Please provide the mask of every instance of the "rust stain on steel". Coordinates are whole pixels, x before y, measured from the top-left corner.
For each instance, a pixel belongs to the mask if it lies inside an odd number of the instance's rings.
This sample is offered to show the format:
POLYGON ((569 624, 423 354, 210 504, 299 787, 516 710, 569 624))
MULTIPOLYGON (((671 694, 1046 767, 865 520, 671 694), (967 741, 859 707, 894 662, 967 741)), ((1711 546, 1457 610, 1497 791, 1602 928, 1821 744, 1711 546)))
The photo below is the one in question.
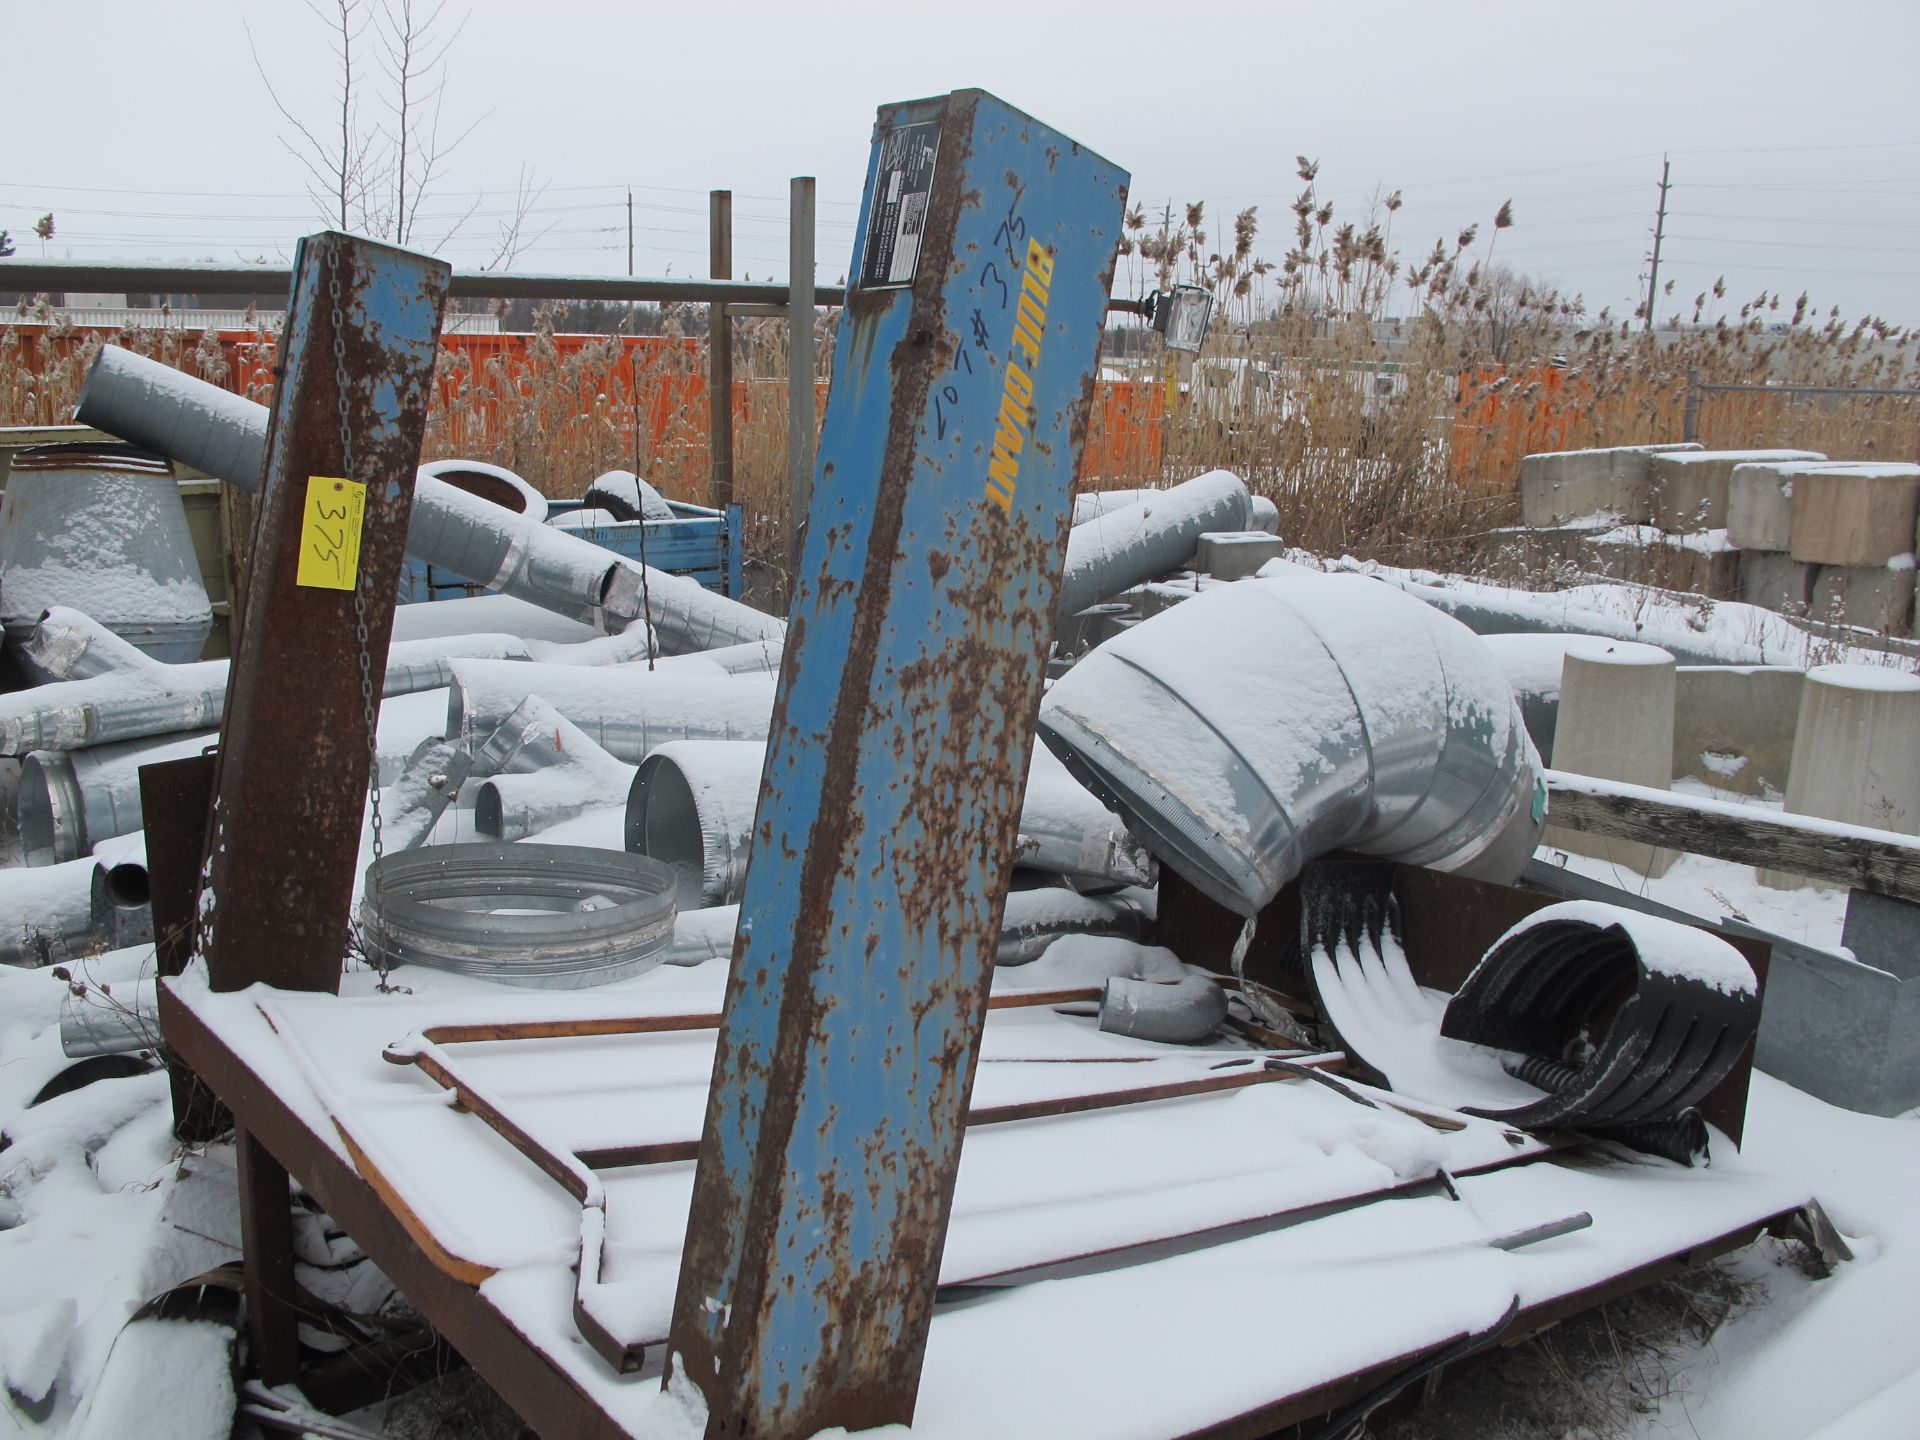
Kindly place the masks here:
POLYGON ((353 479, 367 484, 359 561, 376 698, 385 660, 450 266, 403 251, 331 232, 301 242, 259 500, 248 592, 248 610, 227 693, 209 851, 201 882, 195 952, 207 956, 213 988, 230 991, 258 981, 293 989, 337 991, 359 849, 368 776, 368 729, 352 593, 296 584, 308 477, 345 475, 329 262, 337 258, 346 373, 345 420, 353 446, 353 479))
MULTIPOLYGON (((938 121, 938 149, 911 287, 850 289, 823 450, 845 480, 823 465, 787 646, 747 885, 673 1318, 675 1362, 710 1402, 709 1434, 783 1437, 911 1420, 958 1160, 1026 770, 1064 538, 1068 475, 1060 463, 1080 434, 1113 257, 1112 241, 1089 238, 1118 218, 1106 163, 1036 183, 1016 113, 976 92, 884 112, 879 153, 906 131, 938 121), (1027 256, 1040 235, 1056 306, 1045 331, 1051 370, 1028 344, 1031 385, 1004 383, 1027 256), (1028 472, 988 486, 980 449, 1004 406, 1037 399, 1008 423, 1031 435, 1028 472)), ((871 189, 862 239, 874 236, 871 189)))

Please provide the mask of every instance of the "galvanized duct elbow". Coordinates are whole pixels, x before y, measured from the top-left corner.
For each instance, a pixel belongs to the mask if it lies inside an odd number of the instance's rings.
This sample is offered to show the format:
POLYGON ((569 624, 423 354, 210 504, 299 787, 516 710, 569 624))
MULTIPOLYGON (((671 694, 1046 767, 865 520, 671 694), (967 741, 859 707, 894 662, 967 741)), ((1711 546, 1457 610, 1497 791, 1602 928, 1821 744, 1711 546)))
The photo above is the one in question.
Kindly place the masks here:
POLYGON ((79 859, 101 841, 138 830, 142 822, 138 774, 140 766, 197 755, 217 741, 217 732, 209 730, 181 737, 150 738, 76 751, 35 751, 23 759, 16 800, 16 814, 27 865, 43 866, 79 859))
POLYGON ((525 518, 534 523, 545 523, 548 515, 548 498, 523 478, 508 469, 482 462, 462 459, 443 459, 420 466, 417 474, 423 478, 433 478, 525 518))
MULTIPOLYGON (((654 671, 634 665, 598 669, 482 661, 455 661, 446 734, 461 737, 477 750, 530 695, 538 695, 615 759, 637 765, 651 750, 670 741, 693 739, 764 741, 769 731, 775 686, 770 678, 654 671)), ((486 774, 484 759, 477 757, 476 775, 486 774)))
POLYGON ((153 670, 161 664, 78 609, 52 605, 41 616, 33 632, 21 649, 38 683, 86 679, 117 672, 153 670))
POLYGON ((1516 877, 1538 841, 1546 804, 1539 762, 1498 665, 1468 630, 1414 599, 1362 577, 1314 575, 1216 586, 1106 642, 1055 683, 1041 705, 1040 732, 1076 776, 1113 805, 1156 856, 1216 901, 1243 915, 1255 915, 1312 858, 1338 848, 1504 882, 1516 877))
POLYGON ((1107 979, 1100 1007, 1098 1026, 1102 1031, 1165 1043, 1198 1044, 1210 1038, 1227 1018, 1228 1000, 1225 991, 1215 982, 1199 975, 1187 975, 1172 984, 1117 976, 1107 979))
MULTIPOLYGON (((675 575, 649 570, 643 599, 641 568, 583 540, 510 511, 428 474, 417 480, 407 544, 408 553, 435 566, 570 617, 602 610, 625 622, 641 617, 648 607, 661 642, 668 650, 693 650, 782 635, 784 623, 675 575)), ((268 409, 119 347, 105 346, 96 359, 81 394, 76 419, 252 491, 260 482, 268 409)))
POLYGON ((593 808, 619 804, 633 781, 634 767, 616 760, 537 694, 524 700, 476 752, 476 767, 493 775, 478 788, 474 810, 474 827, 480 835, 499 840, 520 840, 593 808))
MULTIPOLYGON (((627 803, 626 848, 667 862, 676 871, 682 910, 734 903, 743 891, 765 759, 763 742, 686 741, 665 743, 644 758, 634 775, 627 803)), ((1157 874, 1152 860, 1109 810, 1050 757, 1036 753, 1030 772, 1015 855, 1016 867, 1059 875, 1083 885, 1109 888, 1152 884, 1157 874)))
POLYGON ((1149 492, 1131 504, 1102 513, 1070 530, 1056 615, 1066 617, 1180 566, 1195 553, 1201 535, 1210 531, 1247 530, 1253 522, 1252 502, 1243 480, 1229 472, 1217 469, 1161 492, 1149 492))
POLYGON ((414 849, 425 843, 440 819, 471 773, 473 756, 460 742, 429 736, 417 745, 399 776, 381 792, 385 848, 394 851, 414 849))

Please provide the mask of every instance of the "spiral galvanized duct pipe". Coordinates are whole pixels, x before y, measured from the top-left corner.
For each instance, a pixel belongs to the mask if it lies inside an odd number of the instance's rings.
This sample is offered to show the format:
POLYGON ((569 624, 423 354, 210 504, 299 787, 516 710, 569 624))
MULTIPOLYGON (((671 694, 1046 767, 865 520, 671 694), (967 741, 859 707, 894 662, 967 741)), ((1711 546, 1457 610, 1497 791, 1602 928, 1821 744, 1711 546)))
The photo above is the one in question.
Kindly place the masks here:
POLYGON ((70 1060, 159 1048, 161 1035, 157 1001, 157 983, 152 977, 129 982, 117 982, 113 989, 90 985, 82 992, 71 990, 61 1000, 59 1029, 62 1052, 70 1060))
POLYGON ((1202 533, 1251 529, 1254 517, 1253 502, 1242 480, 1229 472, 1217 469, 1161 492, 1145 492, 1143 498, 1071 527, 1056 614, 1064 618, 1180 566, 1195 553, 1202 533))
POLYGON ((159 663, 80 610, 65 606, 51 606, 42 614, 31 635, 22 645, 22 653, 41 684, 67 680, 79 680, 122 671, 147 669, 159 663))
MULTIPOLYGON (((626 848, 668 863, 678 876, 678 902, 684 911, 738 901, 744 884, 766 750, 763 742, 693 741, 667 742, 645 757, 634 774, 627 804, 626 848)), ((1035 753, 1021 816, 1015 866, 1069 877, 1079 883, 1112 887, 1152 884, 1157 874, 1152 861, 1114 816, 1049 755, 1035 753)))
MULTIPOLYGON (((586 541, 534 521, 423 472, 417 480, 407 544, 408 553, 465 578, 569 616, 601 610, 623 622, 637 619, 648 608, 663 647, 672 651, 691 651, 782 635, 783 622, 665 571, 649 570, 643 602, 642 568, 586 541)), ((251 490, 259 484, 266 434, 267 408, 115 346, 104 346, 93 364, 75 415, 79 421, 251 490)))
POLYGON ((634 766, 616 760, 539 695, 529 695, 475 753, 476 768, 492 775, 478 789, 473 816, 475 832, 490 839, 520 840, 593 808, 618 804, 633 782, 634 766))
MULTIPOLYGON (((169 666, 138 654, 138 661, 108 672, 0 695, 0 754, 20 755, 39 750, 71 750, 217 726, 222 718, 230 662, 219 660, 169 666)), ((507 635, 465 635, 394 643, 389 648, 381 694, 389 698, 450 685, 452 658, 525 659, 532 653, 529 644, 507 635)), ((62 610, 43 619, 32 644, 45 654, 66 656, 88 632, 74 622, 78 612, 62 610)), ((579 663, 606 663, 626 656, 624 649, 597 648, 579 663)), ((110 655, 88 643, 81 655, 110 655)), ((544 655, 570 648, 546 646, 544 655)), ((605 647, 606 641, 592 641, 583 646, 605 647)))
MULTIPOLYGON (((591 669, 477 660, 454 661, 446 734, 463 738, 477 750, 530 695, 538 695, 616 759, 636 765, 655 747, 673 740, 698 739, 765 740, 770 724, 775 684, 771 678, 650 670, 639 664, 591 669)), ((475 775, 485 775, 484 763, 477 755, 475 775)))
POLYGON ((1504 676, 1488 651, 1465 627, 1412 598, 1363 577, 1314 575, 1220 585, 1114 637, 1056 681, 1040 708, 1040 733, 1078 778, 1115 807, 1156 856, 1214 899, 1241 914, 1253 916, 1312 858, 1338 848, 1503 882, 1515 879, 1538 841, 1546 801, 1539 763, 1504 676))

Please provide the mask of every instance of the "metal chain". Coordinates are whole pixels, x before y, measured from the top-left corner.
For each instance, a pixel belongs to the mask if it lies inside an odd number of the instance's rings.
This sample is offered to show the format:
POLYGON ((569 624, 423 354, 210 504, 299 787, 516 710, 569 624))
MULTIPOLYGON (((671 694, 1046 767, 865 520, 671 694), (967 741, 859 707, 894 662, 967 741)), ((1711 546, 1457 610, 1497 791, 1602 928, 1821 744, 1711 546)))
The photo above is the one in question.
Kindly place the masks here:
MULTIPOLYGON (((372 668, 365 576, 367 568, 363 564, 352 595, 358 662, 367 735, 367 785, 370 802, 373 865, 368 874, 376 878, 384 852, 377 735, 379 704, 372 668)), ((342 478, 351 482, 356 479, 340 274, 341 254, 338 244, 328 244, 328 286, 340 443, 342 478)), ((381 990, 388 989, 388 972, 384 946, 356 934, 362 956, 371 961, 379 973, 381 990)), ((377 904, 366 906, 367 913, 377 915, 377 904)))

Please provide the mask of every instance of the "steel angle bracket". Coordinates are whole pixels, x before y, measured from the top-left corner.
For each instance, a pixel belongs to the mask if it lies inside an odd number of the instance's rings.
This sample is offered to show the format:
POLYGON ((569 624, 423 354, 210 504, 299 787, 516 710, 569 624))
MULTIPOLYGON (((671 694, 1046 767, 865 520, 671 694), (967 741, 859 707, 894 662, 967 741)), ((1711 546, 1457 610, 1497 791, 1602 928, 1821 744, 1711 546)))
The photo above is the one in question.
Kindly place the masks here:
POLYGON ((878 116, 788 634, 671 1328, 672 1367, 705 1394, 711 1435, 782 1437, 912 1420, 1063 561, 1071 483, 1083 444, 1128 181, 1119 167, 981 91, 883 107, 878 116))

